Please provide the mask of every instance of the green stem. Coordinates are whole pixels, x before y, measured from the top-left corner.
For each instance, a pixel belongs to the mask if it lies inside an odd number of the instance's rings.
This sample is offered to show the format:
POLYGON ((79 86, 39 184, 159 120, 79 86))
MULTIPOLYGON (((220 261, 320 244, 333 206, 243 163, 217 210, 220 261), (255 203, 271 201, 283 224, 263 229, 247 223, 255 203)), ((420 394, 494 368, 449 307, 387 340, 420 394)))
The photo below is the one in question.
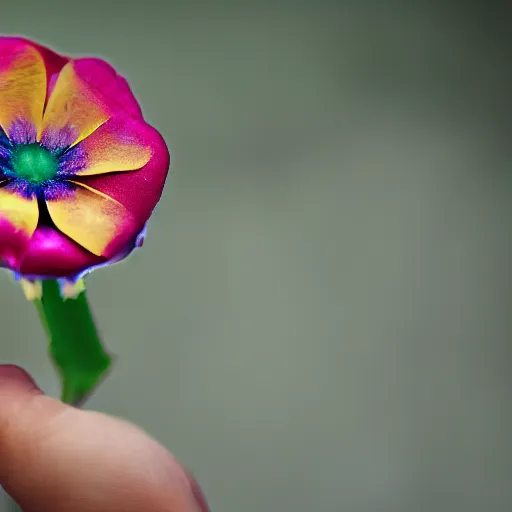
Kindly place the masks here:
POLYGON ((49 340, 49 352, 60 375, 62 384, 62 401, 78 406, 86 400, 104 377, 112 363, 112 358, 104 349, 93 319, 88 303, 85 292, 80 293, 75 299, 65 299, 61 297, 58 283, 54 280, 46 280, 42 282, 43 292, 42 299, 35 302, 41 321, 49 340))
MULTIPOLYGON (((112 357, 104 350, 84 291, 74 299, 61 299, 58 282, 54 280, 46 280, 42 282, 43 292, 42 299, 34 301, 40 319, 49 341, 49 351, 54 363, 58 370, 62 381, 62 401, 79 407, 91 394, 106 374, 112 363, 112 357)), ((14 500, 8 498, 8 508, 13 512, 21 512, 21 509, 14 500)))

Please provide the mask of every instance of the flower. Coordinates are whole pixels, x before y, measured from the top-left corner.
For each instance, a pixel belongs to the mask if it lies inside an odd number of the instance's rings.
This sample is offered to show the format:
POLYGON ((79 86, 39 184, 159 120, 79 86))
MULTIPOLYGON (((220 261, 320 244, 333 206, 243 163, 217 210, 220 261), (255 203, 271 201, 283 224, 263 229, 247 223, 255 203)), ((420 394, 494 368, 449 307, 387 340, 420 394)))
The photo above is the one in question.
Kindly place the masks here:
POLYGON ((141 244, 146 224, 161 195, 169 167, 169 152, 160 134, 144 121, 140 108, 127 83, 109 64, 98 58, 69 59, 24 38, 0 37, 0 265, 30 279, 58 278, 77 279, 94 268, 120 260, 141 244))

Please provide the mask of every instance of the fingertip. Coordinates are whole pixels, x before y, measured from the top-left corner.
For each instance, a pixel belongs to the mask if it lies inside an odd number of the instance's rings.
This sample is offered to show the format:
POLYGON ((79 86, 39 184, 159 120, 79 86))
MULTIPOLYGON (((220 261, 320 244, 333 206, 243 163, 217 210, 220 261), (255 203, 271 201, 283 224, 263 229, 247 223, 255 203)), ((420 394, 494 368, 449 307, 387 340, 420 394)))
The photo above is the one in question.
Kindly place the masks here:
POLYGON ((134 506, 144 497, 161 505, 158 510, 168 510, 171 503, 174 511, 211 512, 197 480, 161 446, 137 428, 125 422, 96 413, 79 411, 43 395, 32 377, 20 367, 7 364, 0 366, 0 483, 18 502, 27 506, 34 503, 52 505, 52 510, 62 510, 61 505, 72 499, 84 506, 75 510, 89 510, 90 503, 117 503, 111 510, 121 510, 124 502, 130 504, 122 510, 135 510, 134 506), (81 496, 81 489, 85 486, 88 490, 88 496, 81 496), (71 469, 78 465, 81 469, 79 473, 71 469), (99 476, 97 467, 103 468, 99 476))
POLYGON ((185 470, 188 479, 190 484, 192 493, 200 509, 200 512, 211 512, 203 492, 197 481, 194 477, 189 471, 185 470))
POLYGON ((22 368, 18 366, 10 364, 2 364, 0 367, 0 394, 5 394, 6 391, 16 391, 23 392, 40 391, 32 376, 22 368))

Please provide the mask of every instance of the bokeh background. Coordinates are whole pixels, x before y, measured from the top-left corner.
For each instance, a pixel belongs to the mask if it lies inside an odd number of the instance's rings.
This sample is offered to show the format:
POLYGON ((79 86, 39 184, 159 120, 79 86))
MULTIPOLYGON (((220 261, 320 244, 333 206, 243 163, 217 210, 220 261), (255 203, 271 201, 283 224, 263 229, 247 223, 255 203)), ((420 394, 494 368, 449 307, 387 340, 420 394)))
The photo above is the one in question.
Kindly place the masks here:
MULTIPOLYGON (((173 167, 164 196, 152 220, 146 247, 124 263, 90 276, 88 292, 108 346, 118 357, 115 370, 87 406, 135 421, 168 447, 197 475, 215 512, 512 511, 512 303, 512 240, 509 223, 512 215, 510 13, 497 2, 304 2, 46 1, 27 1, 2 5, 1 32, 27 35, 66 54, 104 56, 129 79, 149 121, 161 130, 173 151, 173 167)), ((45 340, 34 311, 4 273, 0 278, 1 360, 24 365, 48 393, 58 394, 58 383, 46 354, 45 340)))

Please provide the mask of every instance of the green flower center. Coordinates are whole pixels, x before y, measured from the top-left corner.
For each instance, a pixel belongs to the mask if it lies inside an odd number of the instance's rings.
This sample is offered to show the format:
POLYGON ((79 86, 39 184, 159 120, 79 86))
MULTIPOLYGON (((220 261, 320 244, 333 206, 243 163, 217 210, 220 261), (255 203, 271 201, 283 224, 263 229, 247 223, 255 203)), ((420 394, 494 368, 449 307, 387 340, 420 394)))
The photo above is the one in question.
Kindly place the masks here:
POLYGON ((14 171, 19 178, 35 184, 39 184, 49 180, 55 177, 58 171, 58 160, 51 152, 36 143, 17 146, 13 152, 11 162, 14 171))

